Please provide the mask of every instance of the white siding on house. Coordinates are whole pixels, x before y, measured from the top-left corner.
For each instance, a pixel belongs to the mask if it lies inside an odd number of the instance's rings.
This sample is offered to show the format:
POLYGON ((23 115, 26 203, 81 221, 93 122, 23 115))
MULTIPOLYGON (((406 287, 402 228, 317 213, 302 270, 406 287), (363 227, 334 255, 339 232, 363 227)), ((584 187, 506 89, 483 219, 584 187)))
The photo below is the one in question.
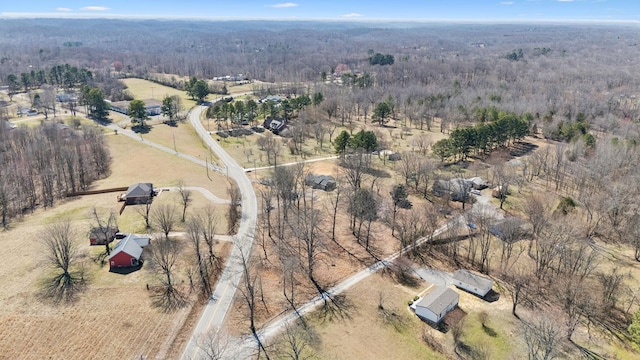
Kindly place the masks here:
POLYGON ((483 298, 492 289, 493 281, 490 279, 471 272, 466 270, 455 270, 453 278, 455 286, 477 295, 483 298))
POLYGON ((454 290, 444 287, 435 286, 435 289, 418 301, 415 306, 415 311, 418 316, 433 323, 439 323, 446 314, 457 306, 459 298, 459 295, 454 290))

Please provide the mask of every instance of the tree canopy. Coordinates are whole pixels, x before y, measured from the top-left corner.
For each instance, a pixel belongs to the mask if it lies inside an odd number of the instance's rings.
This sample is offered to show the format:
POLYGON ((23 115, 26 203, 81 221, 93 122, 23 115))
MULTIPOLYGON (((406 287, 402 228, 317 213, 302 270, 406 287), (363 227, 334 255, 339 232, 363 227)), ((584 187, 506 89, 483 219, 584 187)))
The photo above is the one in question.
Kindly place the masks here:
POLYGON ((130 116, 132 123, 138 124, 140 127, 145 128, 145 120, 149 119, 144 102, 141 100, 132 100, 129 105, 128 111, 128 115, 130 116))

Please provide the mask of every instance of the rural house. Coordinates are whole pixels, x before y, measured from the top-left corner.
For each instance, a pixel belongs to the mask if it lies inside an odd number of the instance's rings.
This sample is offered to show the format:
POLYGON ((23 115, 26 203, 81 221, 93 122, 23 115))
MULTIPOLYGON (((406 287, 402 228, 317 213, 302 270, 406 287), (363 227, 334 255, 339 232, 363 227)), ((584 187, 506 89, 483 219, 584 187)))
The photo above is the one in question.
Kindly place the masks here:
POLYGON ((415 312, 417 316, 434 324, 438 324, 448 312, 452 310, 458 305, 459 297, 458 293, 451 289, 446 287, 435 286, 435 289, 414 304, 415 308, 415 312))
POLYGON ((104 245, 111 242, 115 239, 116 235, 120 230, 116 227, 111 227, 104 229, 104 230, 98 227, 95 227, 90 230, 89 237, 90 245, 104 245))
POLYGON ((112 251, 109 257, 110 270, 117 268, 128 267, 134 267, 142 264, 142 256, 143 248, 136 241, 134 235, 129 235, 120 241, 112 251))
POLYGON ((454 285, 459 288, 479 296, 482 297, 486 296, 492 289, 493 281, 490 279, 480 275, 474 273, 467 270, 455 270, 453 277, 454 281, 454 285))
POLYGON ((331 176, 325 175, 318 175, 308 174, 305 179, 305 184, 312 187, 314 189, 320 189, 326 191, 333 191, 336 187, 336 183, 335 179, 331 176))
POLYGON ((125 201, 125 205, 146 204, 152 202, 153 196, 155 195, 152 183, 139 183, 128 186, 127 192, 120 197, 120 201, 125 201))
POLYGON ((435 195, 440 197, 445 196, 449 196, 451 200, 460 202, 469 200, 469 195, 473 184, 469 181, 461 178, 455 178, 450 180, 435 180, 433 187, 433 192, 435 195))
POLYGON ((145 106, 145 109, 148 115, 151 116, 160 115, 161 113, 162 102, 154 99, 144 99, 143 102, 145 106))

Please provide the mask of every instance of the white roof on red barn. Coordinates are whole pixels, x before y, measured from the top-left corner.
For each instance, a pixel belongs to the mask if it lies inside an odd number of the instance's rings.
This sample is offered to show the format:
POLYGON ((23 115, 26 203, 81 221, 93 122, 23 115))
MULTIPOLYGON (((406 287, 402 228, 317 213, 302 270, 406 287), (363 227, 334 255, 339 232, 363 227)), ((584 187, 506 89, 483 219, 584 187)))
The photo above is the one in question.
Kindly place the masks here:
POLYGON ((136 259, 139 259, 141 255, 143 250, 141 246, 136 242, 133 236, 129 235, 118 243, 111 253, 109 259, 113 258, 113 257, 122 252, 127 254, 136 259))

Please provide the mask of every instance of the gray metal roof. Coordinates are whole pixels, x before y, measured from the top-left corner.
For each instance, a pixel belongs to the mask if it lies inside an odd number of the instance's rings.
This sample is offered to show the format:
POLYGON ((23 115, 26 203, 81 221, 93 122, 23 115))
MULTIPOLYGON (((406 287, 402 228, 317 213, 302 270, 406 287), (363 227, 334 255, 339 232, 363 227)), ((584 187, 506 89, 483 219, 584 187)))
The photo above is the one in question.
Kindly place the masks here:
POLYGON ((141 255, 143 250, 141 246, 135 241, 134 236, 130 235, 120 241, 115 247, 111 253, 109 259, 113 258, 116 255, 122 252, 128 254, 136 259, 139 259, 141 255))
POLYGON ((126 195, 128 197, 134 197, 151 196, 151 195, 153 191, 153 185, 150 183, 137 183, 139 184, 134 184, 130 186, 127 190, 126 195))
POLYGON ((436 286, 435 289, 428 294, 417 303, 416 306, 426 308, 436 314, 440 314, 448 307, 453 303, 457 303, 459 296, 457 292, 449 288, 445 287, 436 286))
POLYGON ((493 284, 492 280, 482 276, 478 275, 467 270, 456 270, 454 273, 453 278, 462 282, 466 284, 471 285, 476 288, 482 289, 491 288, 493 284))

